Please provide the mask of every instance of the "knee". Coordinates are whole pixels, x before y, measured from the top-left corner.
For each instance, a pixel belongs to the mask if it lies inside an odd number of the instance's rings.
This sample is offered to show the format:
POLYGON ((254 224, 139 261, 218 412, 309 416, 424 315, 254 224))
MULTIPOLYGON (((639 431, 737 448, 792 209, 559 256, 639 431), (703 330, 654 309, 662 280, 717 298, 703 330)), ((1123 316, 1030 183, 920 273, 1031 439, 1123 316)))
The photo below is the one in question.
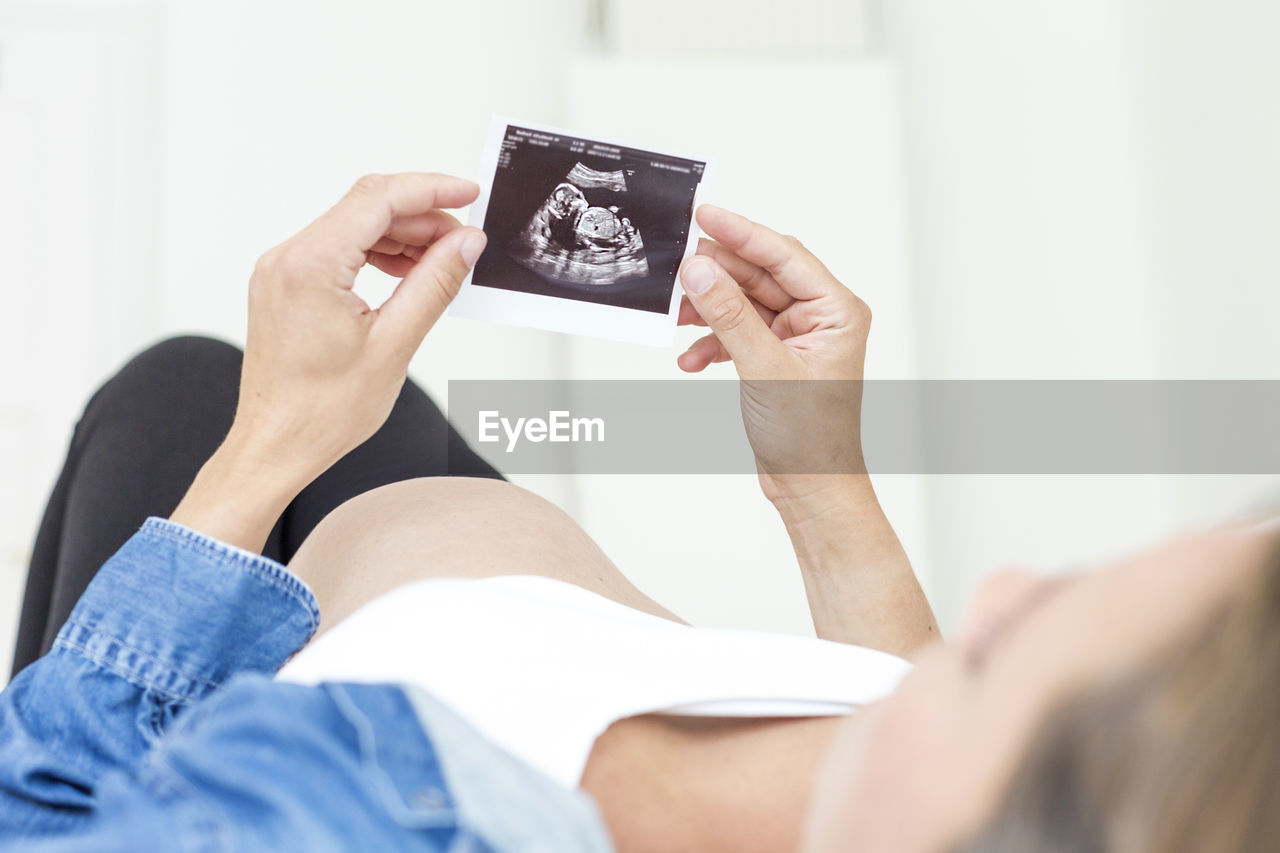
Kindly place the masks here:
POLYGON ((237 383, 243 354, 237 347, 215 338, 192 335, 186 335, 167 338, 150 346, 133 357, 116 375, 116 379, 154 381, 161 379, 174 378, 189 382, 198 382, 202 380, 234 378, 237 383))
POLYGON ((142 416, 149 412, 209 411, 217 414, 220 422, 223 415, 233 411, 238 392, 242 352, 232 345, 212 338, 196 336, 179 336, 160 341, 134 356, 101 387, 86 408, 86 417, 92 419, 97 415, 119 412, 142 416))

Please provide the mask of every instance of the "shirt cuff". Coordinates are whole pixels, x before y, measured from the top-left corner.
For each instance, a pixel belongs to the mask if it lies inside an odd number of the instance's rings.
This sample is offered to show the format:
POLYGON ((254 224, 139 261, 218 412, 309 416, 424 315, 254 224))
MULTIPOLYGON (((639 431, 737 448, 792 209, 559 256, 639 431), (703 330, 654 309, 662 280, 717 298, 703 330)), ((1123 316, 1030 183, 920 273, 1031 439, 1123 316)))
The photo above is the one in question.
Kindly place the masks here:
POLYGON ((200 699, 237 673, 247 671, 272 674, 311 639, 319 623, 319 609, 314 595, 304 582, 278 562, 219 541, 168 520, 151 517, 97 573, 59 633, 54 645, 85 657, 140 686, 180 700, 200 699))

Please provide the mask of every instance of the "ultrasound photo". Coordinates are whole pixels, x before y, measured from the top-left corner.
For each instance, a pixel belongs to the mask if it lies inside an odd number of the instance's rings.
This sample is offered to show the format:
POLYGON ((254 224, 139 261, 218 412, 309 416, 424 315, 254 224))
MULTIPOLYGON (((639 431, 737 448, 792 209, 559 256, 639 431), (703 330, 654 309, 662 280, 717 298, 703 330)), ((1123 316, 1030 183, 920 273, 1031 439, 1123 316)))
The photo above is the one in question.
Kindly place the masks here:
MULTIPOLYGON (((652 338, 652 333, 630 335, 616 327, 625 320, 615 313, 605 315, 607 329, 590 326, 591 315, 581 306, 596 305, 670 318, 672 329, 678 304, 676 276, 681 260, 695 248, 692 238, 694 202, 705 176, 707 161, 575 136, 555 129, 503 121, 494 122, 484 176, 493 175, 473 209, 471 224, 482 227, 490 239, 452 313, 525 325, 613 337, 652 338), (492 291, 505 291, 554 301, 537 304, 521 297, 506 305, 492 291)), ((654 317, 634 321, 642 326, 654 324, 654 317)))
POLYGON ((590 189, 597 201, 626 199, 615 194, 627 192, 624 171, 599 172, 578 162, 533 215, 526 227, 509 247, 509 256, 553 283, 608 286, 627 278, 649 275, 642 235, 616 203, 606 207, 588 202, 585 191, 590 189))

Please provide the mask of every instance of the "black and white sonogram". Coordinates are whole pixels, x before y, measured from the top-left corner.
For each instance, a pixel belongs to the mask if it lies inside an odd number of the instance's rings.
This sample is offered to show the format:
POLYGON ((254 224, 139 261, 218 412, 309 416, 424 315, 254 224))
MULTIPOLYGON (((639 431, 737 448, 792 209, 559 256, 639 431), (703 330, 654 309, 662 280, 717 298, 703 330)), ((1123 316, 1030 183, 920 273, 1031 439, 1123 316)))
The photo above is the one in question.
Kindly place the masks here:
POLYGON ((576 285, 610 286, 626 278, 649 275, 649 268, 645 254, 643 236, 626 214, 627 186, 625 173, 621 169, 608 172, 597 171, 578 161, 533 215, 528 224, 508 250, 514 258, 528 268, 550 280, 576 285), (592 192, 594 204, 586 198, 588 189, 592 192), (618 202, 604 207, 604 201, 618 202))
POLYGON ((506 123, 502 131, 482 226, 490 240, 473 273, 471 285, 662 314, 670 312, 678 267, 688 248, 695 194, 704 175, 705 162, 578 137, 557 131, 506 123))

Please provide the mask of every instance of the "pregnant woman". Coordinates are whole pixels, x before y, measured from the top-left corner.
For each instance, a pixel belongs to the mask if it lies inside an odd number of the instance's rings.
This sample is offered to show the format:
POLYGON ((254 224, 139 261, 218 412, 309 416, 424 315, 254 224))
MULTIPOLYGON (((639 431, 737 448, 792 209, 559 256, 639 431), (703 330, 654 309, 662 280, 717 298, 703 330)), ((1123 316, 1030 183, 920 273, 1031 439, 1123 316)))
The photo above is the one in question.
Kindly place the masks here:
POLYGON ((711 327, 678 361, 687 372, 732 359, 742 379, 743 414, 764 489, 792 539, 820 640, 693 628, 636 589, 572 521, 545 501, 496 479, 405 376, 409 360, 484 247, 484 235, 442 212, 473 201, 477 187, 461 179, 419 174, 364 178, 331 210, 259 262, 252 279, 246 352, 198 339, 171 340, 137 357, 90 401, 39 533, 24 607, 16 676, 0 698, 0 842, 29 849, 532 850, 1256 850, 1277 838, 1280 692, 1280 549, 1274 529, 1252 523, 1209 532, 1075 577, 1004 574, 979 597, 957 642, 941 643, 930 609, 861 467, 859 387, 870 316, 865 306, 799 243, 726 211, 704 205, 697 219, 710 238, 684 267, 682 321, 711 327), (373 312, 350 289, 365 262, 403 278, 392 298, 373 312))

